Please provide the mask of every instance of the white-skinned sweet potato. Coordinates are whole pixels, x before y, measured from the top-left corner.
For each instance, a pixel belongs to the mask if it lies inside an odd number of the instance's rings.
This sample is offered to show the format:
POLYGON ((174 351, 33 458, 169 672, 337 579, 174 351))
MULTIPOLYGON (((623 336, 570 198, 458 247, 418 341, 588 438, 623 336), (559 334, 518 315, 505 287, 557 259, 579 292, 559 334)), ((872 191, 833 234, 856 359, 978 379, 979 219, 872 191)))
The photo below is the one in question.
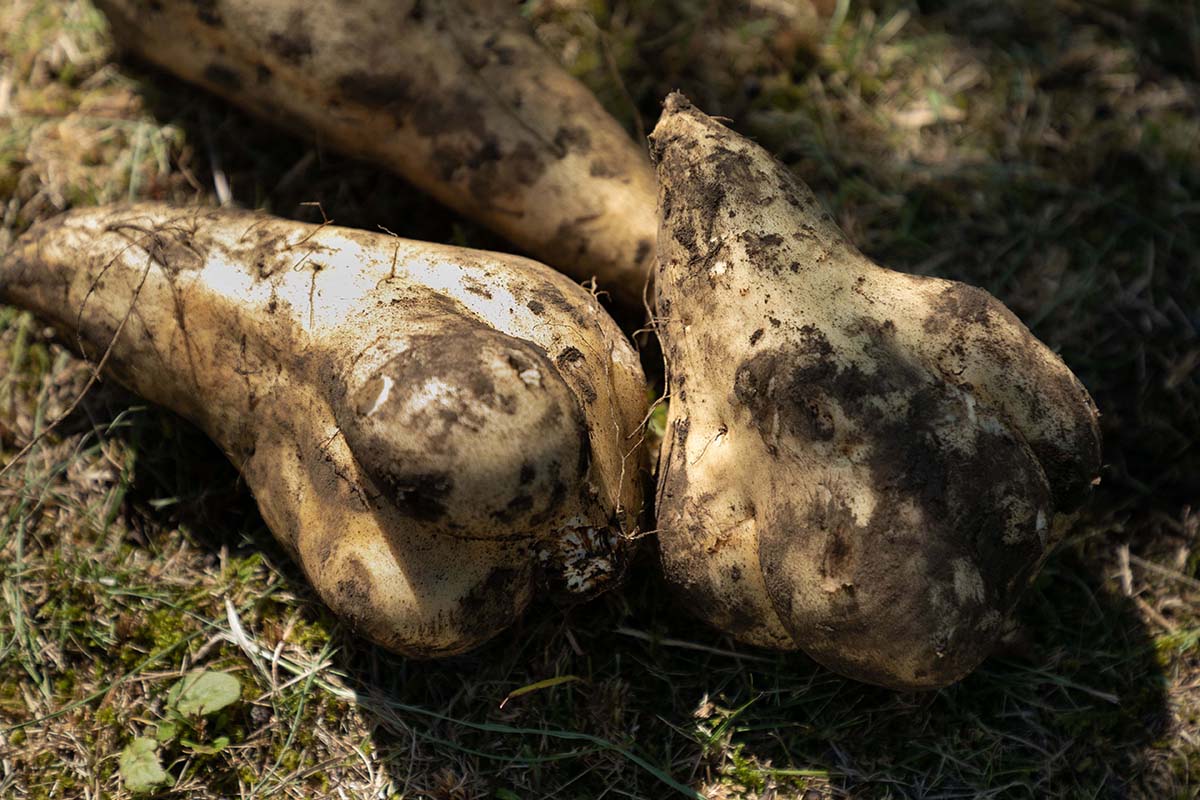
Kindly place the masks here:
POLYGON ((460 213, 484 223, 542 261, 583 280, 593 279, 628 307, 639 309, 653 257, 655 231, 654 178, 642 146, 636 145, 587 88, 566 73, 534 39, 512 4, 493 0, 444 0, 440 2, 367 0, 345 3, 334 0, 99 0, 120 46, 192 83, 206 87, 254 115, 395 171, 460 213))
POLYGON ((244 475, 269 528, 297 559, 325 602, 373 640, 409 656, 439 656, 462 652, 494 635, 515 619, 541 585, 576 599, 591 596, 620 575, 627 536, 638 525, 643 474, 636 432, 645 412, 645 385, 637 357, 595 297, 552 269, 523 258, 409 241, 374 233, 292 222, 254 213, 144 205, 78 210, 33 226, 0 261, 0 301, 33 310, 123 385, 193 421, 217 441, 244 475))
POLYGON ((746 641, 784 649, 802 649, 826 666, 861 680, 904 689, 941 686, 960 678, 987 656, 1002 632, 1002 622, 1056 540, 1067 518, 1088 494, 1100 468, 1098 414, 1086 390, 1062 362, 989 293, 960 283, 893 272, 874 265, 849 243, 807 188, 764 150, 672 95, 651 139, 659 177, 658 302, 671 402, 660 472, 657 525, 665 574, 703 618, 746 641))

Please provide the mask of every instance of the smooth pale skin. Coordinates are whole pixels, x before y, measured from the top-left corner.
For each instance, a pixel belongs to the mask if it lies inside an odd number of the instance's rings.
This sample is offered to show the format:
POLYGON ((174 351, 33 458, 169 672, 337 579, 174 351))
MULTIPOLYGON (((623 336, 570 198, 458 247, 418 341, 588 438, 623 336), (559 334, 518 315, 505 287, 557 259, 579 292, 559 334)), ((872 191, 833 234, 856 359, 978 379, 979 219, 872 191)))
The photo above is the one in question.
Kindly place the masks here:
POLYGON ((664 572, 700 616, 747 642, 783 649, 801 649, 823 664, 850 677, 894 688, 932 688, 962 678, 993 650, 1004 619, 1060 534, 1065 518, 1088 494, 1101 464, 1097 411, 1084 387, 1057 356, 1033 337, 1015 316, 983 290, 950 281, 900 274, 874 265, 848 242, 808 189, 763 149, 711 119, 678 94, 671 96, 651 139, 659 177, 658 301, 671 401, 660 475, 657 524, 664 572))
POLYGON ((93 361, 106 357, 105 372, 138 394, 188 417, 219 443, 244 476, 271 531, 294 556, 329 607, 375 641, 402 654, 431 658, 463 652, 500 632, 520 614, 540 587, 580 600, 621 576, 624 547, 641 511, 642 458, 637 433, 646 410, 644 378, 636 355, 592 294, 545 266, 523 258, 416 242, 356 230, 302 224, 248 212, 142 205, 78 210, 36 225, 0 261, 0 301, 33 310, 93 361))
POLYGON ((261 118, 394 171, 464 215, 486 224, 533 256, 584 281, 592 278, 628 308, 643 309, 643 292, 652 263, 656 229, 654 176, 644 153, 590 93, 537 44, 511 1, 467 0, 98 0, 121 47, 192 83, 199 84, 261 118))

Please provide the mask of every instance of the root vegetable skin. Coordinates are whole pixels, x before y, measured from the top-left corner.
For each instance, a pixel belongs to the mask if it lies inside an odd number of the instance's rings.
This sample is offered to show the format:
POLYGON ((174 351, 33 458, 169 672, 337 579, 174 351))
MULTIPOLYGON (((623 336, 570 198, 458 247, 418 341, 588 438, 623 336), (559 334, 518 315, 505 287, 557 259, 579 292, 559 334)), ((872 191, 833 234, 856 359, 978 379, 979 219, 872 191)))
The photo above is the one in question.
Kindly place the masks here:
POLYGON ((401 1, 273 0, 99 0, 122 47, 190 82, 204 86, 255 115, 303 134, 314 134, 334 148, 388 167, 465 215, 481 221, 543 261, 617 295, 625 305, 639 309, 652 258, 656 226, 653 173, 644 154, 582 84, 571 77, 534 40, 511 4, 490 0, 401 1))
POLYGON ((429 658, 463 652, 496 634, 520 614, 540 584, 581 599, 620 576, 624 546, 640 512, 641 457, 634 434, 645 413, 645 381, 635 354, 592 295, 544 265, 516 257, 420 243, 360 231, 296 223, 251 213, 144 205, 73 212, 31 228, 0 263, 0 300, 36 311, 94 360, 110 349, 105 370, 134 391, 191 419, 217 441, 243 473, 273 534, 296 557, 326 603, 372 639, 401 653, 429 658))
POLYGON ((672 95, 651 139, 660 184, 657 288, 671 402, 660 475, 657 524, 665 573, 699 615, 745 641, 783 649, 801 649, 836 672, 897 689, 938 687, 960 679, 990 653, 1007 614, 1095 480, 1100 466, 1097 412, 1087 392, 1063 363, 988 293, 959 283, 892 272, 874 265, 850 245, 807 188, 763 150, 672 95))

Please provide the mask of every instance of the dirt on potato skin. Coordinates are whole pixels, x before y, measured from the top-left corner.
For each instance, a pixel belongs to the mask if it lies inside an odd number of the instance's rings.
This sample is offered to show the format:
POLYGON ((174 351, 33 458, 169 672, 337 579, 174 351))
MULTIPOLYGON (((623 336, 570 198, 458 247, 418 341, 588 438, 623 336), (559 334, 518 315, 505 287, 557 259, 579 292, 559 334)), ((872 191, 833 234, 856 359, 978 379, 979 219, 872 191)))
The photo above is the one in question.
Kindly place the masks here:
POLYGON ((1045 347, 1006 306, 985 290, 957 282, 939 282, 941 286, 922 325, 922 331, 946 341, 943 350, 951 358, 965 358, 964 342, 981 347, 998 368, 1014 376, 1009 386, 1030 407, 1032 416, 1040 423, 1050 426, 1049 434, 1029 437, 1029 445, 1037 456, 1052 489, 1056 508, 1065 513, 1076 511, 1090 498, 1102 463, 1101 436, 1097 421, 1099 412, 1090 394, 1073 375, 1038 374, 1035 380, 1021 380, 1023 365, 1034 363, 1045 347), (1080 416, 1085 422, 1072 425, 1055 424, 1063 409, 1081 408, 1080 416), (1002 343, 986 337, 986 331, 1001 328, 1018 333, 1016 337, 1002 343))
POLYGON ((915 279, 876 268, 849 245, 807 188, 761 150, 699 113, 678 95, 671 97, 651 142, 660 177, 659 291, 675 434, 702 431, 693 445, 673 440, 659 481, 660 539, 667 576, 719 627, 751 642, 768 643, 781 623, 791 643, 842 674, 893 688, 930 688, 957 681, 988 655, 1008 614, 1048 552, 1052 515, 1073 510, 1100 470, 1095 407, 1072 374, 1005 309, 983 290, 931 279, 915 279), (956 374, 947 367, 965 342, 969 367, 956 374), (760 587, 744 578, 753 570, 762 574, 760 587))
MULTIPOLYGON (((874 442, 866 463, 877 500, 868 518, 861 524, 851 510, 855 487, 824 483, 831 496, 826 503, 785 502, 759 529, 759 551, 770 595, 794 637, 812 657, 831 668, 880 685, 910 688, 888 672, 845 653, 886 652, 893 642, 925 643, 932 650, 922 659, 931 666, 911 675, 917 686, 942 686, 962 678, 992 651, 977 645, 980 629, 997 610, 1004 616, 1012 610, 1044 553, 1036 531, 1035 509, 1050 507, 1049 492, 1039 466, 1023 442, 1008 433, 981 433, 966 453, 948 446, 933 420, 958 411, 962 401, 902 361, 880 358, 870 376, 854 363, 841 365, 826 339, 814 329, 807 340, 818 358, 794 352, 757 354, 738 369, 737 399, 748 408, 760 433, 768 408, 777 408, 798 449, 835 440, 834 418, 848 420, 851 438, 874 442), (927 637, 927 621, 947 612, 931 604, 924 586, 911 584, 902 566, 918 548, 931 566, 929 578, 953 585, 953 564, 962 558, 987 566, 982 592, 957 603, 957 636, 927 637), (791 606, 789 565, 802 560, 818 564, 819 579, 837 585, 834 613, 803 623, 808 614, 791 606), (907 397, 908 413, 897 417, 881 411, 880 398, 907 397), (1030 509, 1013 512, 1003 506, 1006 495, 1030 498, 1030 509), (1000 532, 1017 528, 1027 532, 1017 544, 1002 543, 1000 532), (914 509, 920 522, 906 533, 896 522, 914 509)), ((879 348, 889 349, 886 324, 875 331, 879 348)))
POLYGON ((615 422, 620 444, 644 414, 644 388, 634 353, 589 294, 540 265, 513 257, 416 243, 377 234, 295 223, 246 212, 144 205, 75 211, 33 227, 0 261, 0 299, 39 312, 113 377, 150 400, 167 404, 211 434, 242 471, 269 526, 333 609, 365 635, 401 653, 432 657, 466 652, 509 626, 540 590, 572 602, 591 596, 624 575, 623 525, 638 525, 638 457, 610 443, 615 422), (571 583, 564 576, 581 565, 553 564, 554 542, 573 527, 602 532, 604 566, 571 583), (435 289, 421 283, 422 270, 459 277, 453 288, 435 289), (441 414, 443 428, 408 424, 407 415, 441 414), (495 296, 504 291, 529 317, 516 320, 495 296), (612 364, 583 356, 584 352, 609 352, 612 364))
POLYGON ((581 84, 573 79, 535 42, 519 16, 501 4, 468 0, 431 4, 410 1, 397 7, 374 1, 347 6, 330 2, 314 6, 283 0, 255 5, 244 0, 220 0, 197 5, 187 0, 99 0, 119 42, 130 52, 222 96, 254 114, 285 127, 310 131, 340 150, 386 165, 461 213, 481 221, 535 256, 584 280, 593 278, 625 307, 638 310, 652 262, 654 234, 653 177, 644 154, 581 84))
POLYGON ((530 343, 512 338, 497 344, 493 330, 466 324, 431 335, 409 337, 406 351, 392 359, 367 383, 352 392, 349 388, 334 390, 345 395, 341 425, 361 463, 401 512, 423 522, 435 522, 453 530, 477 528, 479 517, 494 520, 498 527, 513 529, 513 539, 525 539, 560 515, 570 488, 584 484, 590 463, 590 444, 582 406, 565 385, 545 353, 530 343), (522 450, 514 450, 504 469, 488 472, 485 486, 469 480, 456 482, 456 476, 471 475, 470 464, 459 461, 477 459, 479 450, 504 446, 524 441, 522 450), (456 387, 449 397, 410 413, 415 393, 433 384, 456 387), (499 345, 508 368, 518 379, 499 386, 489 364, 479 357, 499 345), (528 421, 530 429, 519 432, 510 427, 524 408, 536 403, 539 409, 528 421), (509 489, 489 497, 486 490, 495 484, 509 489), (519 375, 537 375, 537 381, 521 382, 519 375), (470 508, 469 517, 458 510, 470 508))

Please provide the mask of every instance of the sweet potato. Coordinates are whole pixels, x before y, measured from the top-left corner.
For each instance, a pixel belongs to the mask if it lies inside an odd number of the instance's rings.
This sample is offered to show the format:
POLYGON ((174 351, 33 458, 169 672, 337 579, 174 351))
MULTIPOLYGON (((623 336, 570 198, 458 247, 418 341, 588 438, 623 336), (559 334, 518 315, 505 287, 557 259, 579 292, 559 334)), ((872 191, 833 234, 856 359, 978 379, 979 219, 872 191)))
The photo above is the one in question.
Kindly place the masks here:
POLYGON ((617 295, 627 306, 639 309, 653 254, 655 229, 653 174, 644 153, 581 83, 572 78, 536 43, 512 4, 496 0, 444 0, 439 2, 366 0, 345 3, 334 0, 99 0, 119 45, 191 83, 199 84, 257 116, 393 170, 464 215, 479 220, 541 260, 617 295))
POLYGON ((325 226, 306 225, 254 213, 144 205, 80 210, 37 224, 0 261, 0 301, 33 310, 123 385, 195 422, 220 444, 243 474, 267 524, 332 609, 380 644, 408 655, 430 657, 462 652, 499 632, 522 612, 540 585, 577 599, 598 591, 621 574, 626 538, 639 521, 642 470, 635 432, 645 412, 645 384, 636 355, 591 294, 547 267, 525 259, 325 226))
POLYGON ((661 558, 667 577, 704 619, 748 642, 805 652, 832 669, 865 681, 898 688, 938 687, 959 679, 990 653, 1007 615, 1099 474, 1100 446, 1096 407, 1073 373, 1004 306, 983 290, 949 281, 903 274, 875 266, 849 243, 806 186, 760 148, 673 95, 651 138, 659 179, 658 304, 671 400, 657 506, 661 558))

